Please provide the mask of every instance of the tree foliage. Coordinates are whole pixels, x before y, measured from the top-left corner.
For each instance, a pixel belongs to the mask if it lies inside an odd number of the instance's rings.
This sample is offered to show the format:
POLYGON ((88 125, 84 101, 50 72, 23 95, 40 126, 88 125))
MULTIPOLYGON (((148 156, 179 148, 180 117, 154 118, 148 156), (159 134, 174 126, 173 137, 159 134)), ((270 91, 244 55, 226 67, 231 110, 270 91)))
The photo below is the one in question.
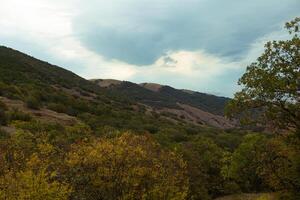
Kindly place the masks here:
POLYGON ((232 179, 241 186, 242 191, 247 192, 255 191, 258 192, 262 191, 266 189, 266 185, 261 176, 259 175, 258 170, 261 167, 263 167, 259 161, 260 154, 266 142, 265 136, 256 134, 252 134, 244 137, 243 141, 240 145, 234 152, 232 155, 230 165, 227 169, 225 167, 223 172, 225 176, 228 180, 232 179))
POLYGON ((166 199, 185 199, 187 195, 188 185, 188 179, 186 175, 186 164, 180 157, 173 153, 163 149, 154 141, 148 136, 139 136, 127 133, 117 138, 106 140, 99 140, 87 145, 84 144, 74 145, 68 157, 68 165, 71 171, 70 178, 76 192, 72 194, 72 199, 166 199))
POLYGON ((70 189, 67 184, 62 184, 54 180, 50 180, 53 178, 54 174, 48 174, 44 168, 36 172, 29 169, 14 174, 11 172, 6 173, 3 177, 0 177, 0 199, 3 200, 52 200, 54 199, 65 200, 69 199, 70 189))
POLYGON ((280 128, 288 128, 299 131, 300 129, 300 74, 300 47, 299 28, 300 18, 297 18, 285 25, 290 34, 291 38, 283 41, 271 41, 266 44, 264 53, 257 59, 257 61, 248 66, 246 72, 239 81, 239 83, 243 88, 240 92, 236 93, 233 102, 232 100, 227 108, 227 115, 232 117, 240 113, 239 117, 249 120, 255 118, 258 123, 268 122, 280 128))
POLYGON ((190 184, 189 199, 210 199, 223 193, 222 191, 223 187, 223 178, 221 174, 222 163, 222 159, 225 152, 210 139, 204 138, 203 137, 191 142, 186 142, 182 147, 184 157, 187 162, 189 177, 190 177, 189 182, 190 184))

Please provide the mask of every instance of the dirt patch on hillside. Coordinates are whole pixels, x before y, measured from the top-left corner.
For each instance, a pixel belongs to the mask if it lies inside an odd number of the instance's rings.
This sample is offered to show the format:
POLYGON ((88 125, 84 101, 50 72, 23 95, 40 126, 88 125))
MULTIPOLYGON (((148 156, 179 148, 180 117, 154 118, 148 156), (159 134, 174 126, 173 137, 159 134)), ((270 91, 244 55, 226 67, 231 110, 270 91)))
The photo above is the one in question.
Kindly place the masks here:
POLYGON ((113 85, 118 85, 122 83, 123 81, 112 79, 91 79, 93 80, 89 80, 97 84, 99 85, 97 86, 104 87, 109 87, 113 85))
POLYGON ((229 120, 222 116, 212 114, 208 112, 206 112, 202 110, 185 104, 181 104, 177 104, 183 109, 174 109, 164 108, 157 111, 160 113, 164 113, 162 112, 170 113, 173 115, 177 116, 178 119, 191 123, 198 125, 203 125, 203 124, 219 128, 226 129, 232 128, 236 126, 234 122, 229 120))
POLYGON ((143 83, 139 84, 139 85, 149 90, 156 92, 158 92, 163 86, 159 84, 153 83, 143 83))

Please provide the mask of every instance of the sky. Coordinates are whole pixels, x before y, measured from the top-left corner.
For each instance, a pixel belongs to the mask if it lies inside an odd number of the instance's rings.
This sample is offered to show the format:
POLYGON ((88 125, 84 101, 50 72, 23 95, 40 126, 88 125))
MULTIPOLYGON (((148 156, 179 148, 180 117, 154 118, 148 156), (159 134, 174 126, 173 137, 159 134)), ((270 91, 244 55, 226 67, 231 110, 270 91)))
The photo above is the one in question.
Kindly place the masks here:
POLYGON ((237 82, 249 64, 254 61, 263 51, 266 41, 285 39, 289 37, 284 28, 284 23, 300 15, 300 0, 294 0, 162 0, 28 0, 0 0, 0 45, 10 47, 69 70, 87 79, 93 78, 126 80, 138 83, 147 82, 153 82, 172 86, 176 88, 194 90, 224 96, 232 97, 234 93, 240 89, 237 82))

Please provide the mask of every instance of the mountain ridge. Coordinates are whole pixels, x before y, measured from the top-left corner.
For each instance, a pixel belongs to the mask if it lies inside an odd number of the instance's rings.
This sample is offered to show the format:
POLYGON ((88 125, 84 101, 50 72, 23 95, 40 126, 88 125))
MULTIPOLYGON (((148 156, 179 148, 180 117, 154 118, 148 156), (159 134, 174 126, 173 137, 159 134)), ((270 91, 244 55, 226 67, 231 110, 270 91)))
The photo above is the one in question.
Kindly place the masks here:
POLYGON ((122 81, 111 79, 106 80, 102 79, 87 80, 65 69, 40 60, 13 49, 0 46, 0 96, 12 99, 18 99, 32 104, 32 101, 48 109, 78 117, 84 120, 89 120, 84 113, 90 113, 100 120, 99 115, 100 113, 102 121, 98 123, 104 126, 106 123, 115 126, 125 127, 138 126, 131 123, 132 118, 124 117, 130 114, 139 115, 141 121, 145 116, 151 125, 159 115, 160 122, 166 124, 170 122, 179 124, 186 123, 198 126, 206 125, 221 128, 232 128, 234 125, 228 120, 223 117, 223 110, 229 98, 219 97, 197 92, 188 92, 168 86, 151 83, 138 84, 127 81, 122 81), (118 120, 123 121, 122 125, 118 125, 118 120), (188 108, 190 105, 193 109, 188 108))
MULTIPOLYGON (((171 86, 167 85, 163 85, 156 83, 135 83, 128 81, 124 81, 109 79, 93 79, 89 81, 97 83, 101 87, 107 88, 112 90, 116 89, 123 92, 130 87, 136 87, 131 89, 143 88, 148 90, 147 94, 151 94, 154 96, 160 96, 152 99, 148 96, 146 96, 147 101, 154 100, 158 101, 161 100, 165 100, 168 98, 173 98, 174 103, 181 103, 192 104, 192 106, 195 106, 200 109, 204 109, 206 111, 213 112, 214 114, 223 115, 223 109, 230 98, 218 96, 212 94, 202 93, 201 92, 184 89, 177 89, 171 86), (217 101, 221 104, 219 110, 215 110, 206 108, 208 103, 204 104, 203 105, 204 101, 210 101, 209 103, 217 101), (202 105, 196 103, 197 99, 202 105), (185 95, 188 98, 184 98, 185 95)), ((138 94, 134 94, 127 91, 126 95, 133 96, 136 100, 140 100, 138 94)), ((147 90, 142 90, 145 91, 147 90)))

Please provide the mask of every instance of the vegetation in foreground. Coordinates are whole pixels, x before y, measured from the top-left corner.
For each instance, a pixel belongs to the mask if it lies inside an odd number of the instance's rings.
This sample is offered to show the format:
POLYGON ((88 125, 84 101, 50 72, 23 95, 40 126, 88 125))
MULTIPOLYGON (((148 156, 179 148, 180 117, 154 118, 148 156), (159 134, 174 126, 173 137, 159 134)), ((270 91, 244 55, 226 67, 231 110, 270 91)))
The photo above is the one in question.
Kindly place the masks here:
MULTIPOLYGON (((276 198, 296 200, 300 198, 300 164, 299 93, 300 40, 298 36, 300 19, 298 18, 286 25, 293 37, 289 40, 268 43, 264 54, 254 63, 248 67, 247 71, 240 81, 245 87, 228 106, 227 112, 231 115, 236 114, 244 122, 250 122, 253 116, 261 122, 272 122, 272 127, 279 133, 270 135, 245 131, 230 130, 226 131, 202 127, 194 127, 183 123, 176 124, 146 116, 131 109, 128 101, 126 105, 108 98, 105 92, 80 79, 67 79, 71 75, 66 73, 66 78, 58 81, 40 79, 41 74, 28 71, 22 72, 15 77, 1 77, 1 96, 24 101, 29 108, 34 110, 46 107, 52 110, 66 113, 79 119, 76 123, 70 125, 44 121, 21 110, 15 109, 0 101, 0 123, 4 126, 0 130, 0 199, 6 200, 87 199, 95 200, 124 199, 204 199, 210 199, 231 194, 246 193, 276 192, 276 198), (85 98, 76 98, 54 89, 53 82, 71 88, 74 84, 85 98), (6 131, 7 127, 14 127, 14 132, 6 131), (35 78, 27 75, 33 73, 35 78), (86 93, 86 87, 90 93, 86 93)), ((264 194, 257 199, 270 198, 264 194)), ((36 70, 29 65, 28 70, 36 70)))

